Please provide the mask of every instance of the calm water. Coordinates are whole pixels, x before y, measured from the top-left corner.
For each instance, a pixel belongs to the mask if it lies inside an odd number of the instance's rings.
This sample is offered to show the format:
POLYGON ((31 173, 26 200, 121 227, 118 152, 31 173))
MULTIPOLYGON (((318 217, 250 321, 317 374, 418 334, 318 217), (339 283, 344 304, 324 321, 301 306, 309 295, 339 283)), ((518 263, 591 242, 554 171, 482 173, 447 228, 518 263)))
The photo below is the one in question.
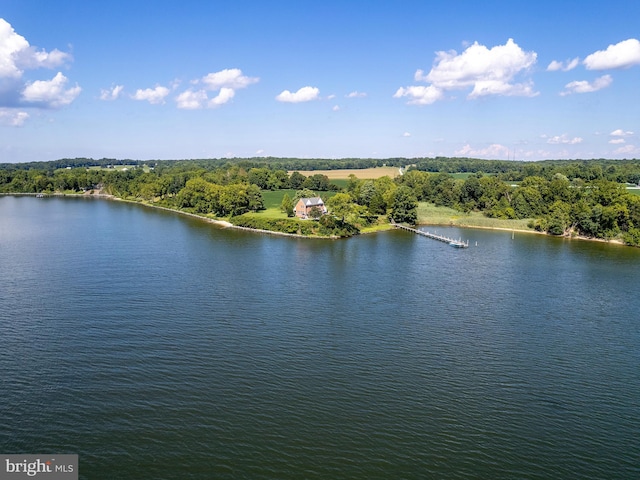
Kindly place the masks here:
POLYGON ((448 234, 470 240, 471 248, 461 250, 409 233, 397 231, 338 241, 288 239, 227 230, 171 213, 100 200, 0 197, 0 453, 78 453, 81 479, 333 478, 522 478, 640 478, 640 249, 511 233, 449 229, 448 234))

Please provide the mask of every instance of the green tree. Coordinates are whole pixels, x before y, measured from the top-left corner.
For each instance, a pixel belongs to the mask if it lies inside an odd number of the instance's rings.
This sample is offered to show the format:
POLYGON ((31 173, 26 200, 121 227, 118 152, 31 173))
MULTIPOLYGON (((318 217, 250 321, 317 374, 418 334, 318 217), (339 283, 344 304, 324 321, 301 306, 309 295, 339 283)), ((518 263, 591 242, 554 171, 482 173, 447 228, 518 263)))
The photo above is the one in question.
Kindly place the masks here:
POLYGON ((354 202, 349 194, 345 193, 338 193, 327 201, 327 206, 330 212, 335 216, 341 219, 342 222, 357 223, 360 216, 366 213, 366 207, 358 205, 354 202))
POLYGON ((314 174, 313 176, 307 177, 302 186, 311 190, 320 191, 325 191, 330 190, 330 183, 329 179, 326 175, 320 174, 314 174))
POLYGON ((286 171, 282 170, 276 170, 271 173, 270 182, 270 188, 277 189, 285 189, 290 188, 290 182, 289 177, 286 171))
POLYGON ((565 233, 570 224, 570 212, 571 208, 568 203, 559 200, 553 203, 549 211, 547 227, 547 232, 553 235, 561 235, 565 233))
POLYGON ((323 212, 319 207, 315 206, 313 206, 309 211, 309 217, 313 219, 318 219, 323 216, 323 212))
POLYGON ((538 216, 543 214, 543 199, 539 190, 532 186, 520 187, 515 190, 513 197, 512 204, 517 218, 528 218, 538 216))
POLYGON ((640 246, 640 228, 631 227, 628 231, 623 234, 623 238, 624 242, 630 245, 635 246, 640 246))
POLYGON ((293 202, 287 193, 285 193, 282 200, 281 205, 280 207, 282 212, 287 214, 288 217, 293 217, 294 215, 294 206, 293 202))
POLYGON ((294 171, 291 175, 289 179, 290 188, 295 189, 301 189, 307 177, 301 174, 297 171, 294 171))
POLYGON ((360 186, 357 197, 359 205, 364 205, 368 207, 370 204, 372 199, 376 193, 376 188, 374 182, 371 180, 365 180, 360 186))
POLYGON ((246 193, 248 202, 247 206, 248 210, 253 211, 264 210, 264 200, 261 192, 259 188, 255 185, 248 185, 246 188, 246 193))
POLYGON ((251 168, 248 173, 247 176, 249 183, 257 185, 261 189, 265 190, 270 189, 271 185, 270 181, 271 179, 271 171, 267 168, 251 168))
POLYGON ((387 208, 387 204, 384 198, 380 193, 376 192, 371 199, 369 205, 369 212, 374 215, 382 215, 386 214, 387 208))
POLYGON ((391 210, 391 218, 399 223, 404 223, 415 224, 417 219, 417 200, 412 188, 405 186, 401 186, 394 192, 391 210))
POLYGON ((478 206, 478 202, 482 195, 482 187, 477 176, 473 175, 467 178, 463 183, 460 189, 460 202, 466 211, 473 210, 478 206))

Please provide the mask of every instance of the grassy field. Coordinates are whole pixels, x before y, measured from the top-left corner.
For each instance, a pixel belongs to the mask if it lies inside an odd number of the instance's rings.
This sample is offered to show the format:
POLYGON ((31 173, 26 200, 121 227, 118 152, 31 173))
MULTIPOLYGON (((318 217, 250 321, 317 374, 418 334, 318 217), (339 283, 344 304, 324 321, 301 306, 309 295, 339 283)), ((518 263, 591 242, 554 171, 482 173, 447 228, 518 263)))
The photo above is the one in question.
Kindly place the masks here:
POLYGON ((331 180, 342 179, 347 180, 349 175, 353 174, 359 179, 376 179, 385 176, 392 178, 399 175, 399 169, 396 167, 374 167, 376 168, 360 169, 321 170, 307 171, 299 171, 299 173, 308 177, 317 174, 326 175, 331 180))
MULTIPOLYGON (((279 210, 284 196, 286 193, 293 200, 296 194, 296 190, 292 189, 287 189, 285 190, 274 190, 276 191, 264 190, 261 191, 264 202, 265 209, 255 213, 253 215, 270 218, 287 218, 287 215, 279 210)), ((319 194, 325 201, 337 193, 333 191, 329 192, 319 192, 319 194)))
POLYGON ((465 213, 446 207, 437 207, 430 203, 420 202, 417 209, 418 217, 418 223, 426 225, 452 225, 464 227, 498 228, 502 229, 519 230, 533 230, 526 226, 530 219, 514 220, 505 220, 485 217, 482 213, 477 212, 465 213))
POLYGON ((273 218, 287 218, 287 215, 280 210, 280 205, 285 194, 288 194, 291 199, 295 198, 296 190, 291 189, 279 190, 274 191, 266 190, 261 191, 264 202, 265 210, 256 213, 254 214, 262 217, 273 218))
POLYGON ((461 172, 457 173, 452 173, 450 174, 453 178, 466 180, 469 177, 476 174, 469 172, 461 172))

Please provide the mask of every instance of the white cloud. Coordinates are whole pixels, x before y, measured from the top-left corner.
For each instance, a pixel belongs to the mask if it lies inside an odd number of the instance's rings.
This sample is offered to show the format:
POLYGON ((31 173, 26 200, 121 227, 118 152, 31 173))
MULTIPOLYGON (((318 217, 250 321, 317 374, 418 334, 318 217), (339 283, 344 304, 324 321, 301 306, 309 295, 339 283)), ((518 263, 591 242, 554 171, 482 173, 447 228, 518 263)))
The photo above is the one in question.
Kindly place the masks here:
POLYGON ((13 126, 22 126, 29 117, 28 113, 25 112, 7 108, 0 108, 0 124, 4 125, 13 126))
POLYGON ((312 101, 318 99, 319 95, 319 89, 315 87, 307 86, 300 88, 297 92, 293 93, 288 90, 285 90, 276 96, 276 100, 281 102, 292 103, 296 103, 312 101))
POLYGON ((16 33, 12 26, 5 20, 0 17, 0 78, 21 78, 25 69, 48 68, 54 68, 64 64, 67 60, 71 60, 71 55, 60 51, 56 49, 50 52, 43 50, 38 50, 34 47, 30 46, 29 42, 22 36, 16 33))
POLYGON ((368 95, 364 92, 353 91, 346 95, 346 98, 363 98, 367 96, 368 95))
POLYGON ((533 89, 533 83, 529 81, 528 82, 512 85, 499 80, 476 81, 473 91, 469 94, 468 98, 476 98, 481 96, 490 95, 517 96, 523 96, 530 97, 538 95, 533 89))
POLYGON ((616 136, 620 137, 629 136, 634 134, 634 132, 630 131, 625 131, 621 129, 616 129, 609 134, 612 136, 616 136))
POLYGON ((58 72, 54 78, 50 80, 40 81, 35 81, 26 85, 22 93, 22 98, 24 102, 43 108, 58 108, 70 104, 81 93, 81 88, 77 85, 69 89, 65 89, 68 80, 62 73, 58 72))
POLYGON ((592 70, 614 69, 621 68, 627 68, 636 65, 640 65, 640 41, 633 38, 618 43, 614 45, 609 45, 607 49, 594 52, 586 57, 583 63, 587 69, 592 70))
POLYGON ((444 91, 473 88, 468 97, 470 99, 488 95, 519 96, 534 96, 538 94, 534 91, 532 82, 528 80, 520 83, 516 81, 518 76, 527 72, 536 62, 537 56, 536 52, 524 52, 511 38, 505 44, 488 48, 475 42, 459 54, 455 51, 437 51, 434 65, 428 74, 421 70, 417 70, 413 80, 431 83, 426 87, 401 87, 393 97, 397 98, 407 96, 410 104, 429 104, 444 97, 444 91))
POLYGON ((187 90, 176 97, 177 108, 182 109, 194 110, 203 108, 208 99, 206 91, 202 90, 195 91, 191 90, 187 90))
POLYGON ((411 134, 409 132, 405 132, 401 135, 404 137, 411 137, 411 134))
POLYGON ((589 93, 597 91, 605 88, 611 85, 613 81, 612 77, 609 75, 604 75, 597 78, 592 82, 584 81, 574 81, 569 83, 565 85, 565 90, 559 94, 565 96, 570 94, 579 93, 589 93))
POLYGON ((207 88, 209 90, 217 90, 224 87, 232 89, 241 89, 259 81, 259 77, 249 77, 244 75, 240 69, 234 68, 230 69, 225 69, 218 72, 208 74, 200 80, 207 88))
POLYGON ((468 143, 460 149, 454 152, 456 156, 471 157, 486 157, 494 159, 499 158, 503 158, 509 155, 509 148, 503 145, 497 144, 492 144, 485 148, 472 148, 468 143))
POLYGON ((149 88, 145 89, 138 89, 132 97, 132 98, 136 100, 147 101, 152 104, 165 104, 165 97, 171 92, 168 88, 161 86, 157 86, 153 89, 149 88))
POLYGON ((492 82, 505 85, 505 87, 515 87, 511 83, 517 74, 528 69, 535 64, 537 55, 535 52, 525 52, 510 38, 505 45, 496 46, 490 49, 476 42, 459 55, 455 51, 445 52, 441 51, 436 53, 436 64, 428 74, 424 75, 419 69, 416 73, 415 78, 430 82, 440 88, 447 89, 460 89, 474 86, 479 83, 492 82))
POLYGON ((226 87, 222 87, 219 92, 217 96, 213 98, 208 102, 208 107, 213 108, 222 105, 230 101, 235 95, 235 90, 231 88, 226 87))
POLYGON ((116 85, 109 89, 101 89, 100 99, 106 101, 112 101, 118 99, 121 95, 125 86, 120 85, 116 85))
POLYGON ((432 85, 427 86, 416 86, 400 87, 393 96, 395 98, 408 97, 409 99, 407 103, 415 105, 426 105, 431 104, 443 98, 444 98, 444 92, 440 89, 432 85))
POLYGON ((49 51, 31 46, 25 38, 17 33, 7 21, 0 17, 0 124, 14 126, 21 126, 29 118, 29 114, 21 109, 27 108, 56 109, 67 105, 75 100, 82 90, 79 86, 65 88, 68 80, 63 74, 59 73, 49 80, 34 80, 27 82, 24 78, 26 71, 42 68, 54 68, 72 60, 71 55, 56 49, 49 51))
POLYGON ((633 145, 626 145, 624 146, 619 148, 615 150, 614 149, 614 153, 619 154, 631 154, 640 153, 640 148, 637 148, 633 145))
POLYGON ((616 138, 609 140, 608 144, 625 144, 626 142, 624 138, 616 138))
POLYGON ((231 69, 225 69, 218 72, 210 73, 200 79, 190 82, 195 85, 202 84, 204 88, 197 90, 187 90, 178 95, 175 100, 178 108, 194 110, 204 108, 215 108, 227 103, 234 98, 236 90, 244 88, 259 81, 259 78, 245 76, 240 69, 235 68, 231 69), (210 99, 208 91, 218 91, 217 95, 210 99))
POLYGON ((548 144, 568 144, 573 145, 578 144, 583 142, 583 138, 579 137, 575 137, 571 138, 566 134, 559 135, 549 137, 547 141, 548 144))
POLYGON ((9 77, 16 78, 20 78, 23 73, 22 69, 16 64, 16 58, 20 53, 29 49, 29 43, 25 38, 17 34, 9 23, 0 18, 0 78, 5 78, 9 77))
POLYGON ((579 65, 579 58, 577 57, 571 60, 567 60, 564 62, 554 60, 547 66, 547 71, 562 71, 566 72, 572 70, 579 65))
POLYGON ((340 106, 338 105, 336 105, 332 107, 332 111, 340 111, 340 106))

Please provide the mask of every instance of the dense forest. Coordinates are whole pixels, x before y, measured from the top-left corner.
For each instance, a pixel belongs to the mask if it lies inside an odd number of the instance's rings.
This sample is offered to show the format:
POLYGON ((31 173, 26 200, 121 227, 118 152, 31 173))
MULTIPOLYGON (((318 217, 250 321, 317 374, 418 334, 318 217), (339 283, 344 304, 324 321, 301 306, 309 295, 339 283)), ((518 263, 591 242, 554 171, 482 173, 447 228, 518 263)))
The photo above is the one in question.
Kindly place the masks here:
POLYGON ((531 228, 554 235, 576 235, 606 239, 618 238, 631 245, 640 246, 640 196, 628 193, 625 184, 638 184, 640 180, 640 160, 562 160, 531 162, 499 161, 457 158, 411 159, 297 159, 268 157, 269 158, 156 161, 145 161, 81 158, 23 164, 0 164, 0 193, 101 192, 124 199, 142 201, 197 214, 226 218, 237 225, 311 235, 349 236, 366 226, 392 219, 398 222, 415 223, 417 202, 428 202, 465 212, 478 211, 489 217, 508 219, 528 219, 531 228), (273 219, 247 214, 264 210, 263 191, 294 190, 296 195, 283 195, 282 210, 292 217, 292 208, 298 198, 332 192, 325 200, 331 214, 312 223, 290 218, 273 219), (324 174, 301 175, 297 170, 368 168, 379 166, 395 166, 404 168, 404 174, 393 179, 385 177, 374 180, 361 180, 352 175, 344 188, 334 185, 324 174))

